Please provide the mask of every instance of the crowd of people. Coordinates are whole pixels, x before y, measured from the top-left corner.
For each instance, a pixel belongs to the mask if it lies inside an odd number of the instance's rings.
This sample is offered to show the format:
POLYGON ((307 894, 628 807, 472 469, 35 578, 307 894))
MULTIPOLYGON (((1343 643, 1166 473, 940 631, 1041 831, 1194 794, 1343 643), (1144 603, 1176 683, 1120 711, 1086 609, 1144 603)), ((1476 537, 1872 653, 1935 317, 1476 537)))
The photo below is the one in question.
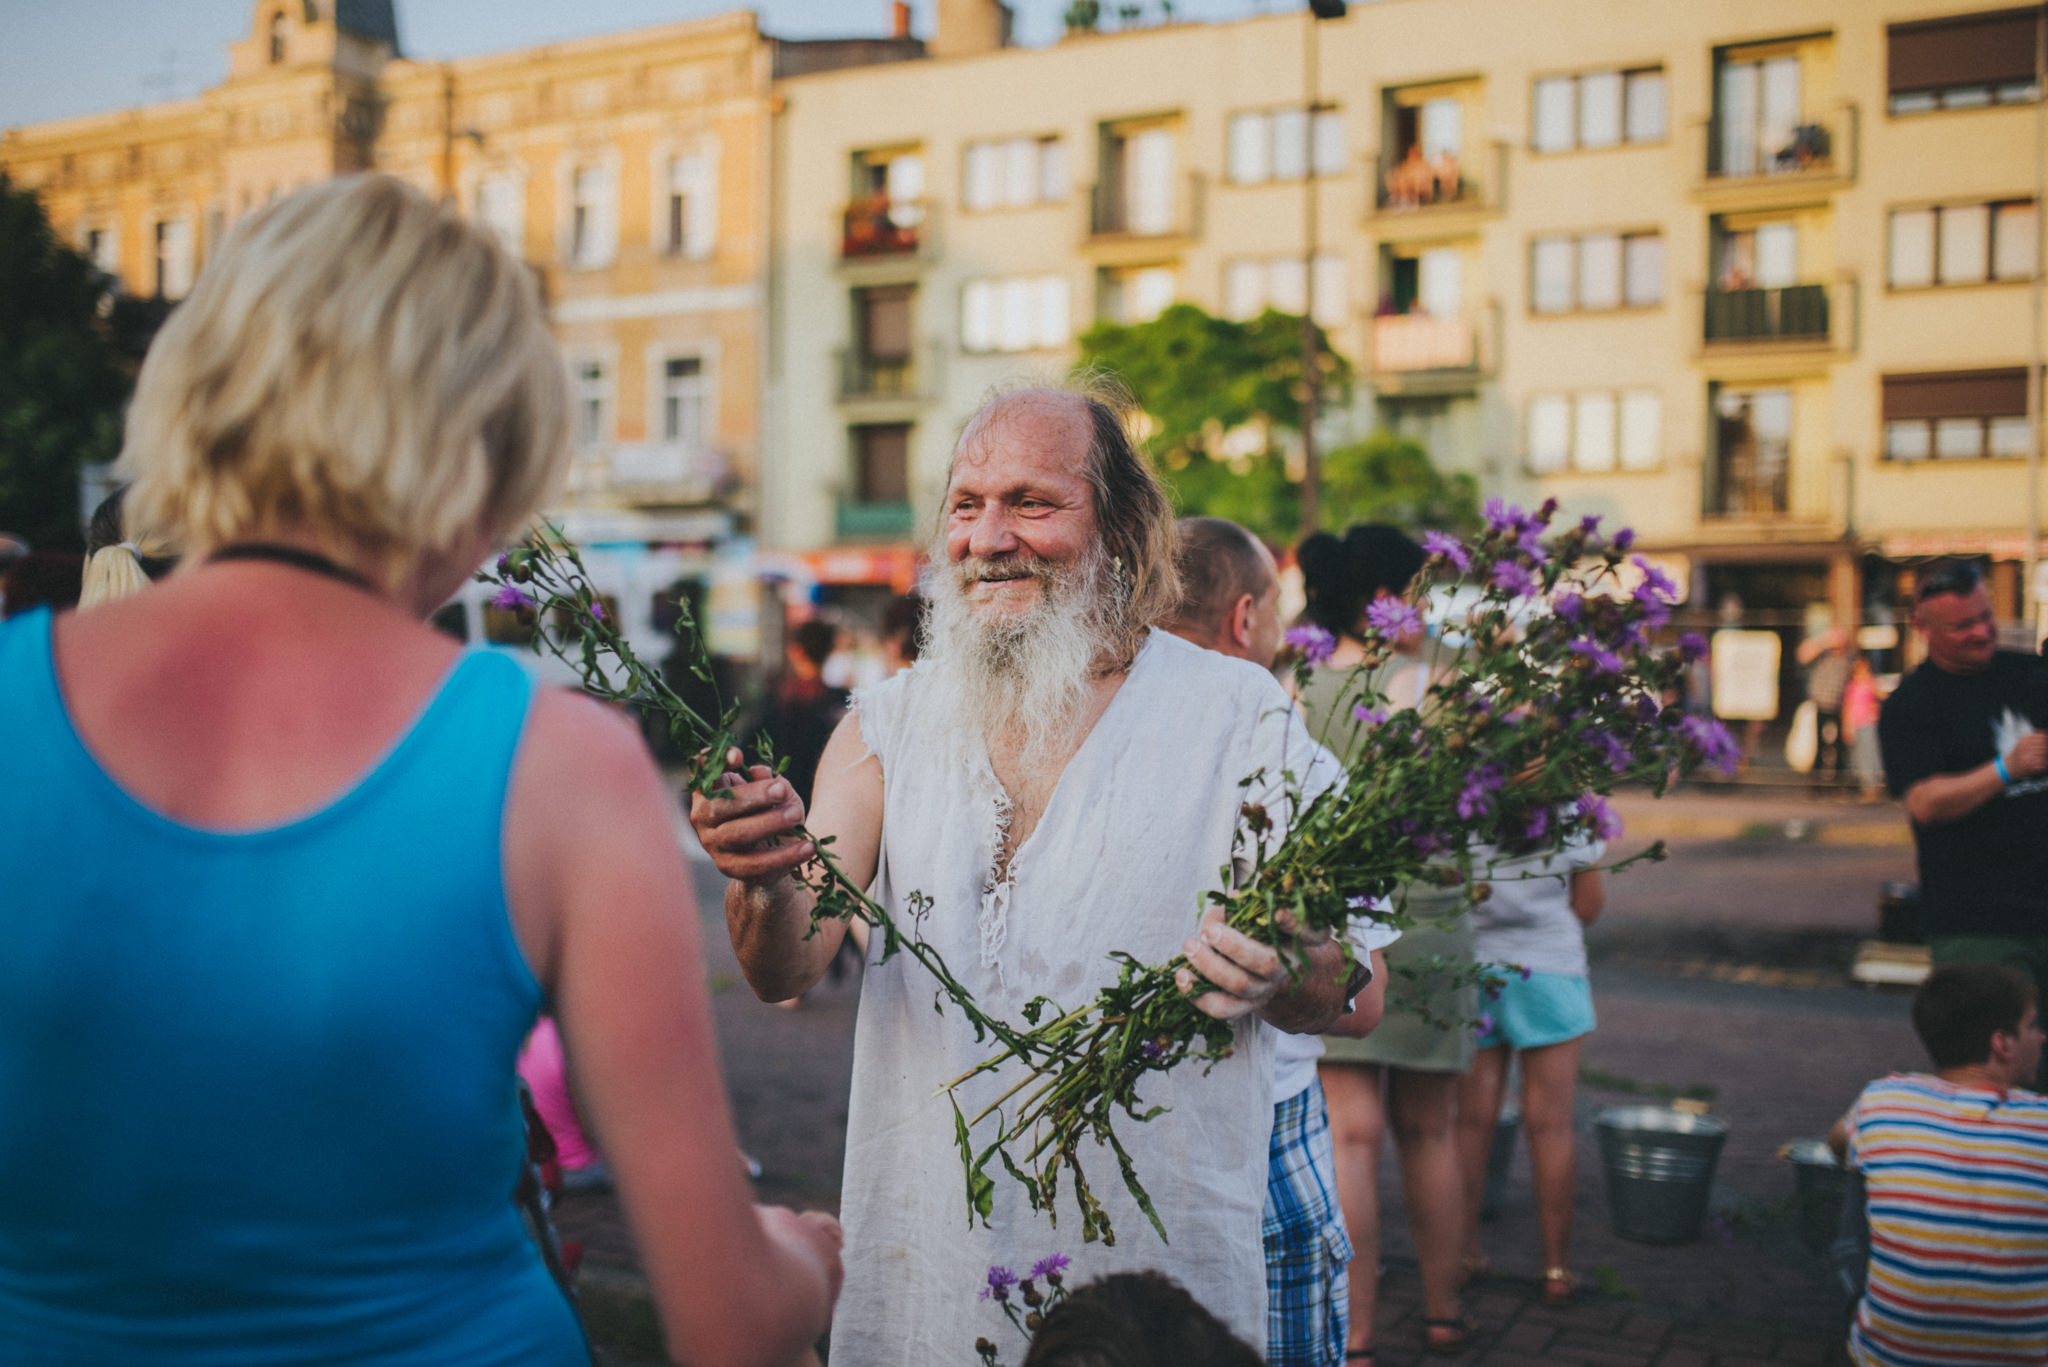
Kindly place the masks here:
MULTIPOLYGON (((568 387, 530 274, 488 236, 394 180, 353 177, 300 192, 245 219, 170 320, 141 371, 121 461, 130 485, 97 537, 106 589, 76 612, 22 611, 0 628, 0 1318, 34 1362, 413 1364, 585 1362, 570 1306, 507 1199, 527 1156, 515 1069, 529 1075, 547 1127, 573 1131, 563 1162, 615 1186, 679 1362, 792 1363, 827 1332, 834 1366, 965 1361, 1051 1230, 1022 1189, 998 1182, 984 1223, 964 1218, 956 1112, 943 1093, 985 1050, 908 956, 869 956, 862 925, 812 921, 804 869, 826 839, 851 881, 914 924, 984 1007, 1016 1019, 1038 997, 1081 1000, 1116 973, 1112 955, 1186 956, 1195 1005, 1228 1027, 1222 1060, 1148 1078, 1146 1102, 1166 1109, 1124 1134, 1152 1209, 1111 1182, 1095 1191, 1119 1234, 1088 1248, 1085 1282, 1033 1320, 1027 1363, 1372 1363, 1379 1268, 1378 1166, 1389 1135, 1424 1280, 1424 1347, 1455 1355, 1472 1346, 1466 1284, 1492 1274, 1477 1214, 1486 1163, 1514 1059, 1534 1170, 1543 1298, 1576 1294, 1570 1258, 1578 1052, 1595 1025, 1582 928, 1600 914, 1603 848, 1499 848, 1474 853, 1503 874, 1478 904, 1443 888, 1398 891, 1400 933, 1362 917, 1342 942, 1316 931, 1285 950, 1239 933, 1214 909, 1193 920, 1215 888, 1246 871, 1237 821, 1286 772, 1308 793, 1336 782, 1371 723, 1339 710, 1335 680, 1364 664, 1369 608, 1413 583, 1424 552, 1401 529, 1366 524, 1297 548, 1306 619, 1336 639, 1335 654, 1292 689, 1275 677, 1282 639, 1278 569, 1244 528, 1209 517, 1178 521, 1130 434, 1126 398, 1096 381, 995 394, 955 446, 922 600, 895 614, 895 651, 918 662, 848 695, 826 679, 832 633, 794 632, 760 727, 789 755, 787 772, 732 753, 732 785, 691 795, 689 816, 728 880, 726 927, 749 986, 786 1002, 813 987, 850 943, 864 960, 840 1219, 754 1205, 713 1040, 691 883, 673 836, 669 794, 632 723, 572 694, 536 689, 516 663, 463 649, 423 624, 559 486, 567 452, 568 387)), ((1919 839, 1939 968, 1914 1005, 1937 1072, 1872 1084, 1837 1139, 1868 1185, 1869 1281, 1850 1346, 1861 1362, 1976 1362, 2030 1334, 2048 1351, 2048 1109, 2024 1088, 2039 1065, 2048 736, 2039 662, 1993 651, 1981 585, 1930 575, 1917 596, 1930 657, 1884 707, 1884 762, 1919 839), (1970 1246, 1930 1233, 1946 1219, 1989 1233, 1970 1246)), ((1456 662, 1425 629, 1371 667, 1395 706, 1419 705, 1456 662)), ((978 1076, 954 1092, 960 1112, 993 1102, 1013 1079, 978 1076)), ((1056 1198, 1062 1230, 1079 1227, 1073 1192, 1056 1198)))

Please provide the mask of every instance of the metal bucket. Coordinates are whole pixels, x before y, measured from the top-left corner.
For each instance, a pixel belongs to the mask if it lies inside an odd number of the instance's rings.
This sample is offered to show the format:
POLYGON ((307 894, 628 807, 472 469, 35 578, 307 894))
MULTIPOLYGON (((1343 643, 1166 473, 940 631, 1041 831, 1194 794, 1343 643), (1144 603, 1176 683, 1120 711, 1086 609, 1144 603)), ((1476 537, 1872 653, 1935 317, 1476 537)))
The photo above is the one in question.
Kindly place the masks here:
POLYGON ((1793 1167, 1795 1224, 1801 1242, 1814 1253, 1826 1253, 1835 1240, 1840 1222, 1847 1178, 1846 1172, 1823 1140, 1803 1139, 1789 1143, 1781 1154, 1793 1167))
POLYGON ((1705 1214, 1716 1166, 1729 1127, 1713 1116, 1685 1114, 1658 1106, 1609 1107, 1595 1118, 1611 1214, 1616 1232, 1624 1238, 1647 1243, 1680 1243, 1696 1238, 1705 1214))
POLYGON ((1521 1116, 1518 1106, 1504 1106, 1497 1123, 1488 1154, 1480 1215, 1483 1221, 1497 1218, 1504 1203, 1521 1128, 1521 1116))

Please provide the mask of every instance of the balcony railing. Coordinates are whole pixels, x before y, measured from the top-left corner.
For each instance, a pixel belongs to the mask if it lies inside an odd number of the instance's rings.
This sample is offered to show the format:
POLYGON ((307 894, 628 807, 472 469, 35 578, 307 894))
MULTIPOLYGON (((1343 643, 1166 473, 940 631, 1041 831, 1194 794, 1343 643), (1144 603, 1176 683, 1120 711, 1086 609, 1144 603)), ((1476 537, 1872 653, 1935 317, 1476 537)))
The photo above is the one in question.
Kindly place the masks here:
POLYGON ((1142 202, 1125 193, 1128 187, 1110 179, 1098 182, 1090 188, 1088 234, 1093 240, 1192 237, 1201 233, 1204 202, 1203 177, 1191 171, 1175 179, 1170 202, 1142 202))
POLYGON ((1717 452, 1711 468, 1705 511, 1709 516, 1753 520, 1785 517, 1791 510, 1791 461, 1787 448, 1751 441, 1717 452))
POLYGON ((1480 361, 1479 332, 1468 318, 1460 316, 1438 317, 1419 313, 1403 315, 1385 315, 1373 319, 1372 342, 1373 370, 1384 373, 1478 369, 1480 361))
POLYGON ((841 257, 845 260, 863 260, 906 256, 918 253, 927 243, 931 206, 923 200, 892 200, 883 194, 852 202, 844 209, 841 257))
POLYGON ((1856 168, 1857 112, 1854 104, 1844 104, 1829 112, 1814 115, 1782 135, 1768 138, 1750 121, 1734 122, 1718 112, 1704 124, 1704 163, 1706 180, 1711 184, 1748 181, 1852 179, 1856 168))
POLYGON ((1846 275, 1833 282, 1810 282, 1775 288, 1709 289, 1701 295, 1701 338, 1705 349, 1719 353, 1750 347, 1773 351, 1824 348, 1846 352, 1853 349, 1855 312, 1854 278, 1846 275))
POLYGON ((914 528, 915 514, 913 505, 908 502, 865 502, 842 495, 835 504, 835 537, 845 540, 908 537, 914 528))
POLYGON ((1497 209, 1502 206, 1507 160, 1507 144, 1498 141, 1462 154, 1441 154, 1433 161, 1422 156, 1418 143, 1399 154, 1375 158, 1371 165, 1374 210, 1380 215, 1497 209))
POLYGON ((855 347, 841 348, 837 354, 839 400, 846 403, 921 402, 931 397, 936 388, 940 352, 937 344, 929 344, 900 355, 876 355, 855 347))

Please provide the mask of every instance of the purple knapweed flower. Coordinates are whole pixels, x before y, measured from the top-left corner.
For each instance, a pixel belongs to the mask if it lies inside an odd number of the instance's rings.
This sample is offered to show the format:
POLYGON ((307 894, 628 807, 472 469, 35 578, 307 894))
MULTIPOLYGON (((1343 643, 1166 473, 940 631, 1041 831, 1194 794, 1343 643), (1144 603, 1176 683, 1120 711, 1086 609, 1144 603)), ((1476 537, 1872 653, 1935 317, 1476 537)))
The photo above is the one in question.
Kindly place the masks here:
POLYGON ((491 606, 504 610, 513 611, 534 606, 533 600, 515 585, 505 583, 491 600, 491 606))
POLYGON ((1140 1049, 1142 1053, 1148 1061, 1156 1062, 1165 1057, 1168 1048, 1160 1039, 1149 1039, 1142 1042, 1140 1049))
POLYGON ((1534 593, 1537 587, 1536 582, 1525 567, 1517 561, 1505 559, 1494 562, 1489 582, 1493 588, 1514 597, 1525 597, 1534 593))
POLYGON ((1699 751, 1703 761, 1725 774, 1733 774, 1739 766, 1743 753, 1725 726, 1716 719, 1688 715, 1680 721, 1679 727, 1689 743, 1699 751))
POLYGON ((1305 624, 1288 629, 1284 634, 1285 641, 1299 650, 1310 666, 1319 665, 1328 660, 1334 652, 1337 640, 1332 633, 1321 627, 1313 624, 1305 624))
POLYGON ((606 613, 602 602, 593 601, 590 605, 589 611, 593 622, 602 623, 606 621, 606 613))
POLYGON ((1600 514, 1584 515, 1579 521, 1579 529, 1582 534, 1590 536, 1596 533, 1602 519, 1600 514))
POLYGON ((1491 813, 1493 809, 1492 795, 1504 786, 1504 774, 1497 765, 1483 765, 1468 772, 1456 805, 1459 816, 1468 820, 1491 813))
POLYGON ((1604 841, 1618 839, 1623 832, 1623 823, 1603 798, 1593 794, 1587 794, 1578 799, 1577 806, 1580 815, 1587 820, 1595 836, 1604 841))
POLYGON ((1518 548, 1528 557, 1533 565, 1541 565, 1547 560, 1548 555, 1541 541, 1541 526, 1531 526, 1522 532, 1517 539, 1518 548))
POLYGON ((1547 808, 1537 808, 1530 813, 1526 819, 1524 827, 1524 838, 1530 842, 1538 842, 1544 839, 1548 832, 1552 816, 1547 808))
POLYGON ((1661 713, 1662 707, 1655 697, 1647 693, 1637 695, 1635 702, 1635 711, 1638 724, 1646 726, 1654 722, 1661 713))
POLYGON ((1489 529, 1496 532, 1506 532, 1518 536, 1538 524, 1518 506, 1508 504, 1498 497, 1488 500, 1484 506, 1484 516, 1489 529))
POLYGON ((1570 623, 1576 623, 1580 620, 1585 602, 1582 596, 1573 592, 1565 592, 1552 601, 1552 609, 1558 617, 1570 623))
POLYGON ((1071 1263, 1071 1259, 1062 1254, 1054 1253, 1040 1260, 1032 1266, 1029 1276, 1034 1279, 1044 1279, 1062 1273, 1071 1263))
POLYGON ((980 1293, 980 1300, 988 1300, 992 1298, 1000 1303, 1007 1303, 1009 1292, 1019 1279, 1007 1268, 997 1265, 991 1265, 987 1272, 986 1285, 980 1293))
POLYGON ((1440 838, 1428 832, 1423 832, 1414 836, 1412 842, 1417 852, 1427 858, 1443 852, 1446 846, 1440 838))
POLYGON ((1461 575, 1470 571, 1471 559, 1465 547, 1457 538, 1439 531, 1427 531, 1423 538, 1423 546, 1427 554, 1442 557, 1461 575))
POLYGON ((1520 977, 1524 981, 1529 981, 1532 976, 1532 970, 1525 964, 1516 966, 1520 977))
POLYGON ((1618 553, 1626 553, 1633 544, 1635 539, 1635 534, 1631 528, 1621 528, 1612 538, 1612 548, 1618 553))
POLYGON ((1490 1012, 1482 1012, 1475 1023, 1474 1029, 1475 1037, 1483 1038, 1492 1032, 1494 1025, 1494 1018, 1490 1012))
POLYGON ((1424 627, 1423 619, 1415 607, 1403 599, 1387 596, 1375 600, 1366 610, 1367 623, 1390 639, 1396 640, 1420 633, 1424 627))
POLYGON ((1568 642, 1567 651, 1590 660, 1598 671, 1617 674, 1623 672, 1624 664, 1620 657, 1597 641, 1582 639, 1568 642))
POLYGON ((1586 732, 1586 737, 1593 747, 1603 752, 1606 763, 1613 772, 1620 773, 1626 771, 1634 760, 1627 747, 1618 739, 1607 731, 1596 728, 1586 732))
POLYGON ((511 574, 509 552, 500 554, 495 563, 496 573, 502 577, 511 574))
POLYGON ((1376 726, 1385 722, 1388 715, 1386 709, 1370 707, 1361 703, 1354 706, 1352 713, 1355 720, 1361 724, 1376 726))
POLYGON ((1682 659, 1688 662, 1694 662, 1706 657, 1709 652, 1709 646, 1705 637, 1698 632, 1688 632, 1679 637, 1678 650, 1682 659))
POLYGON ((1667 601, 1675 601, 1678 596, 1678 589, 1674 582, 1659 569, 1641 556, 1634 556, 1630 563, 1644 576, 1633 594, 1641 602, 1649 595, 1656 595, 1667 601))

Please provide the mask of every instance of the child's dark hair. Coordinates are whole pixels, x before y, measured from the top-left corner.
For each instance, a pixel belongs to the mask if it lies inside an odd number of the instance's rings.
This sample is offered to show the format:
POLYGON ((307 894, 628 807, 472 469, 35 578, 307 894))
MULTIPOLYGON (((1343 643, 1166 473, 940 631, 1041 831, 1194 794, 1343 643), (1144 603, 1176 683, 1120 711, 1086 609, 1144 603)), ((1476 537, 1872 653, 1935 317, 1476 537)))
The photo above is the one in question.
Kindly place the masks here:
POLYGON ((1157 1272, 1111 1274, 1076 1290, 1046 1316, 1023 1361, 1023 1367, 1264 1367, 1260 1356, 1177 1283, 1157 1272))
POLYGON ((1355 635, 1360 615, 1382 588, 1398 595, 1405 592, 1427 560, 1426 552, 1413 540, 1393 525, 1356 524, 1340 538, 1324 531, 1309 536, 1296 551, 1306 597, 1305 618, 1335 635, 1355 635))
POLYGON ((1937 1070, 1986 1062, 1990 1058, 1992 1035, 2000 1031, 2016 1034, 2028 1008, 2036 1004, 2036 985, 2014 969, 1996 964, 1962 963, 1936 968, 1917 990, 1910 1010, 1913 1026, 1937 1070))

